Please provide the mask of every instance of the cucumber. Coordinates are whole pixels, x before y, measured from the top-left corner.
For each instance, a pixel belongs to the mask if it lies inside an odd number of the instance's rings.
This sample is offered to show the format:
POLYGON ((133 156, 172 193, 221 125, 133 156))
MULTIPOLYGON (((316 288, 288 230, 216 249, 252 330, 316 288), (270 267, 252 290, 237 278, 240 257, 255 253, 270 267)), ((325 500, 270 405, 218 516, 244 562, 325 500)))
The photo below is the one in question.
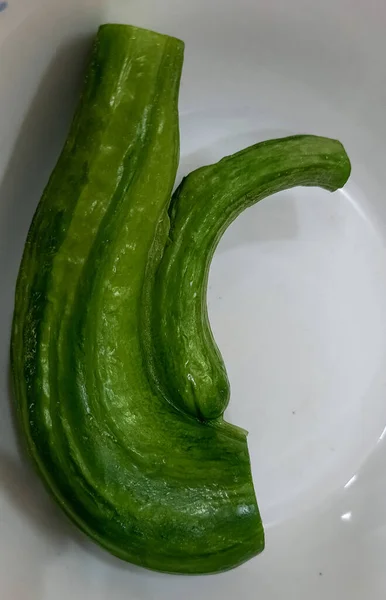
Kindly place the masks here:
POLYGON ((17 282, 11 345, 11 357, 18 418, 29 452, 43 481, 63 510, 80 529, 115 556, 144 567, 171 573, 215 573, 237 566, 263 550, 264 534, 253 486, 245 431, 224 422, 222 414, 228 398, 226 372, 210 333, 205 306, 205 291, 210 257, 223 230, 242 209, 273 191, 298 184, 323 186, 332 190, 344 184, 349 172, 349 161, 339 143, 318 138, 295 138, 258 145, 189 175, 169 203, 178 163, 179 143, 177 103, 184 45, 177 39, 129 26, 107 25, 100 27, 86 74, 84 89, 66 144, 39 204, 29 232, 17 282))
POLYGON ((214 251, 224 231, 242 211, 271 194, 296 186, 319 186, 331 192, 344 186, 350 174, 351 166, 341 142, 326 138, 302 135, 259 143, 223 159, 216 164, 200 168, 185 178, 175 193, 169 210, 170 222, 169 240, 156 278, 153 308, 153 353, 150 371, 165 395, 177 407, 201 420, 214 419, 222 416, 229 400, 229 385, 225 367, 210 328, 207 310, 206 297, 209 268, 214 251))

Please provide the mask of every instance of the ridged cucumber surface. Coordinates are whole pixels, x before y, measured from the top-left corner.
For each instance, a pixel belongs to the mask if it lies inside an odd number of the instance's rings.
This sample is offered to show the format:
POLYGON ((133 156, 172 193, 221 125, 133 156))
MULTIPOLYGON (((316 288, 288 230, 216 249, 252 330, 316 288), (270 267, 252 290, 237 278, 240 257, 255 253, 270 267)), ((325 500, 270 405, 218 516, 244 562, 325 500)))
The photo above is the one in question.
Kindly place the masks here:
POLYGON ((332 191, 344 185, 350 171, 349 161, 339 141, 303 136, 259 144, 192 173, 182 183, 169 203, 179 157, 178 94, 183 58, 182 41, 131 26, 104 25, 97 34, 83 92, 66 144, 41 200, 28 235, 17 284, 11 348, 13 375, 20 426, 36 468, 61 508, 89 536, 116 556, 147 568, 174 573, 212 573, 229 569, 260 553, 264 546, 264 535, 253 486, 245 431, 224 422, 222 415, 230 397, 226 372, 208 324, 205 298, 209 264, 217 242, 228 224, 245 208, 269 194, 296 185, 319 185, 332 191))

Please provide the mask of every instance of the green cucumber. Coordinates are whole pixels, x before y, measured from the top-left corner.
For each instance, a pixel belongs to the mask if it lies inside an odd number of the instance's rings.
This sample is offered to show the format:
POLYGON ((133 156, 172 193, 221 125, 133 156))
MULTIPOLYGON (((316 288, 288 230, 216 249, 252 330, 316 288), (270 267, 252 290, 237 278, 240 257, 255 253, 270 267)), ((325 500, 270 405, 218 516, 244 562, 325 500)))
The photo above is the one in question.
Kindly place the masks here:
POLYGON ((229 400, 229 386, 225 367, 210 328, 207 311, 206 297, 209 268, 214 251, 223 233, 233 220, 245 209, 271 194, 296 186, 318 186, 333 191, 343 186, 350 175, 350 162, 340 142, 325 138, 303 135, 264 142, 247 148, 212 165, 198 169, 185 178, 175 193, 169 211, 171 224, 168 243, 156 278, 153 323, 154 354, 151 363, 152 374, 166 397, 182 410, 202 420, 215 419, 222 416, 229 400))
POLYGON ((294 138, 261 144, 191 174, 181 185, 168 208, 177 167, 179 143, 177 103, 184 45, 179 40, 130 26, 102 25, 96 38, 80 104, 63 151, 42 198, 30 228, 17 283, 11 353, 18 417, 30 454, 43 481, 66 514, 92 539, 120 558, 151 569, 176 573, 213 573, 232 568, 259 553, 264 548, 264 535, 253 486, 245 431, 224 422, 222 416, 228 397, 226 373, 208 327, 205 304, 206 281, 211 255, 224 229, 241 210, 267 194, 294 185, 320 185, 332 190, 344 184, 349 174, 349 162, 340 143, 313 137, 294 138))

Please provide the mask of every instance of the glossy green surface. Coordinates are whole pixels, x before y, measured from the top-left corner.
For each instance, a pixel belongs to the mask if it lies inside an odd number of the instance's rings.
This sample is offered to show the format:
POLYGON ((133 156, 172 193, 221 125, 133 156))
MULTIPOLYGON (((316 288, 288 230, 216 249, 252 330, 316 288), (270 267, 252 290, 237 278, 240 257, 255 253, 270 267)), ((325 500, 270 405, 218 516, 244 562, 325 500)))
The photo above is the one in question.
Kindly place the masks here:
POLYGON ((157 274, 156 287, 157 301, 154 305, 153 337, 154 347, 153 369, 164 393, 176 406, 200 419, 211 419, 222 416, 229 400, 229 386, 224 364, 213 338, 208 320, 206 299, 207 283, 210 264, 215 249, 224 231, 242 211, 271 194, 296 186, 319 186, 333 192, 344 185, 350 175, 351 165, 343 147, 339 141, 313 136, 296 136, 265 142, 249 147, 212 165, 198 169, 185 178, 175 193, 170 207, 171 229, 162 264, 157 274))
POLYGON ((178 162, 178 92, 184 45, 178 40, 128 26, 107 25, 99 30, 79 107, 63 151, 39 205, 28 236, 17 285, 12 341, 12 362, 19 420, 31 455, 43 480, 67 515, 95 541, 120 558, 156 570, 180 573, 209 573, 232 568, 262 551, 264 536, 253 487, 245 432, 222 421, 228 393, 225 371, 210 334, 204 305, 209 260, 224 228, 244 208, 267 194, 292 185, 320 185, 332 190, 344 184, 350 170, 343 148, 336 142, 314 138, 296 138, 262 144, 190 174, 174 196, 170 210, 171 230, 167 211, 178 162), (215 421, 203 421, 203 417, 219 416, 215 421))

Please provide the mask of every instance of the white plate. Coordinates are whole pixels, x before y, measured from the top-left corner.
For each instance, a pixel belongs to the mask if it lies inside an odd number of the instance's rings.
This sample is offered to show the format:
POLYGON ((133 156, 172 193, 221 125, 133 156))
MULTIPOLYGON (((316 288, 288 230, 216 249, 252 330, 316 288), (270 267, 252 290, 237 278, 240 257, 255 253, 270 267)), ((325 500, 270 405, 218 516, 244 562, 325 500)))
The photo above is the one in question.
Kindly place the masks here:
POLYGON ((6 600, 108 600, 191 600, 196 599, 377 600, 386 597, 386 441, 386 312, 386 204, 384 197, 386 147, 385 4, 374 0, 131 0, 8 0, 8 7, 0 13, 0 262, 1 376, 0 415, 0 598, 6 600), (313 133, 336 137, 344 143, 353 163, 352 178, 344 191, 333 195, 317 190, 295 190, 272 197, 242 215, 225 235, 215 256, 210 277, 209 301, 212 326, 228 367, 233 392, 228 418, 249 430, 255 483, 266 528, 267 548, 262 556, 225 575, 194 578, 160 575, 124 564, 96 547, 73 528, 53 504, 18 449, 10 410, 8 348, 15 280, 26 233, 40 195, 62 145, 79 90, 82 70, 91 37, 100 23, 112 20, 131 23, 176 35, 186 41, 186 57, 180 103, 182 148, 180 175, 258 140, 293 133, 313 133))

